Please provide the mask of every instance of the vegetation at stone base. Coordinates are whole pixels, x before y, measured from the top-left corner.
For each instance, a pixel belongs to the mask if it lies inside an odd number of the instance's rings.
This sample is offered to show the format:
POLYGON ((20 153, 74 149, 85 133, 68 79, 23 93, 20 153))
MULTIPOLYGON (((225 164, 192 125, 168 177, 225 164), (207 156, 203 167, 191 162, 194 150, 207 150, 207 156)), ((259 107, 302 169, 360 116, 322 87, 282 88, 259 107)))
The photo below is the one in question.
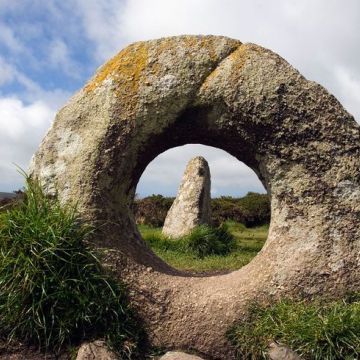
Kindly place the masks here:
POLYGON ((172 266, 180 270, 197 271, 203 272, 206 271, 221 271, 238 269, 250 262, 253 258, 261 249, 267 237, 268 225, 264 225, 259 227, 248 229, 245 225, 230 221, 226 222, 227 233, 231 234, 234 240, 231 244, 229 252, 218 255, 213 254, 202 257, 188 247, 188 238, 175 240, 164 237, 161 233, 161 228, 154 228, 143 225, 139 225, 139 229, 144 239, 158 256, 172 266))
POLYGON ((38 184, 26 177, 26 187, 23 200, 0 214, 0 335, 8 339, 35 345, 47 351, 57 351, 86 339, 105 338, 111 347, 126 358, 137 352, 137 345, 142 335, 141 328, 138 324, 127 300, 125 287, 114 279, 101 267, 98 254, 84 243, 92 231, 88 226, 81 224, 75 208, 62 207, 57 199, 46 197, 38 184))
POLYGON ((232 234, 228 231, 227 226, 224 224, 216 229, 209 226, 203 225, 196 227, 189 235, 176 239, 170 239, 162 235, 158 232, 149 232, 145 237, 145 241, 153 248, 162 249, 168 252, 168 250, 177 252, 188 253, 200 259, 202 259, 207 256, 214 255, 218 255, 223 256, 229 254, 235 245, 235 240, 232 234))
POLYGON ((266 354, 269 344, 274 341, 284 344, 300 355, 303 359, 328 360, 337 360, 356 359, 360 358, 360 293, 355 293, 341 300, 331 300, 317 299, 305 301, 283 300, 269 306, 255 304, 250 307, 250 313, 248 318, 240 324, 235 326, 228 332, 227 336, 236 348, 239 359, 267 359, 266 354))
POLYGON ((233 235, 229 232, 227 227, 225 223, 222 223, 218 228, 214 228, 206 225, 202 225, 195 228, 188 236, 184 237, 184 239, 187 244, 188 249, 193 253, 199 258, 202 259, 207 256, 213 255, 217 255, 224 256, 230 253, 235 246, 235 240, 233 235))
MULTIPOLYGON (((230 220, 242 223, 249 227, 259 226, 270 222, 270 199, 268 195, 250 192, 242 198, 235 198, 228 196, 211 199, 212 219, 213 225, 218 226, 225 221, 230 220)), ((163 226, 167 213, 171 206, 174 198, 163 197, 162 195, 154 195, 141 199, 136 199, 134 203, 134 213, 137 224, 147 225, 155 227, 159 227, 163 226)))

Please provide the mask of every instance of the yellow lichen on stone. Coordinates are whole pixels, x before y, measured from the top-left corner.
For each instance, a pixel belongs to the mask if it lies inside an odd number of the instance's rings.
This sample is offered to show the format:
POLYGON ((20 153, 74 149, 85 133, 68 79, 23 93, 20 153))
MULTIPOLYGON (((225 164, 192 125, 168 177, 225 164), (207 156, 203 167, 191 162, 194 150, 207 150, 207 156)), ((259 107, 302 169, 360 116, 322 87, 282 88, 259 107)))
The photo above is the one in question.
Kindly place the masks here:
POLYGON ((230 54, 228 58, 231 62, 233 67, 239 70, 242 69, 250 55, 249 48, 246 43, 245 45, 241 46, 235 51, 230 54))
POLYGON ((233 52, 227 57, 226 61, 230 64, 230 68, 232 69, 229 74, 228 83, 234 85, 232 86, 237 86, 238 82, 242 75, 242 70, 250 58, 253 50, 251 45, 246 44, 242 44, 237 50, 233 52))
POLYGON ((219 67, 216 67, 207 77, 201 86, 201 90, 206 89, 212 81, 212 80, 216 78, 219 73, 222 73, 219 71, 219 67))
POLYGON ((189 37, 184 37, 184 42, 189 49, 206 49, 209 55, 210 59, 215 63, 218 59, 218 55, 216 52, 215 45, 213 39, 210 37, 202 36, 196 37, 198 36, 187 36, 189 37))
POLYGON ((122 85, 128 96, 132 96, 137 92, 141 75, 146 66, 148 57, 148 45, 142 41, 140 43, 132 44, 121 51, 114 57, 110 60, 102 67, 100 69, 95 76, 85 87, 85 91, 89 92, 93 91, 100 86, 106 79, 110 78, 114 81, 116 90, 123 92, 120 88, 122 85))
MULTIPOLYGON (((237 70, 236 72, 232 72, 232 76, 231 83, 235 83, 235 78, 239 77, 241 71, 239 71, 244 65, 250 54, 247 45, 240 44, 238 48, 234 51, 227 57, 223 60, 226 64, 230 63, 231 68, 236 68, 237 70)), ((203 83, 201 87, 202 90, 207 89, 214 80, 219 75, 223 76, 224 73, 221 62, 207 77, 203 83)))

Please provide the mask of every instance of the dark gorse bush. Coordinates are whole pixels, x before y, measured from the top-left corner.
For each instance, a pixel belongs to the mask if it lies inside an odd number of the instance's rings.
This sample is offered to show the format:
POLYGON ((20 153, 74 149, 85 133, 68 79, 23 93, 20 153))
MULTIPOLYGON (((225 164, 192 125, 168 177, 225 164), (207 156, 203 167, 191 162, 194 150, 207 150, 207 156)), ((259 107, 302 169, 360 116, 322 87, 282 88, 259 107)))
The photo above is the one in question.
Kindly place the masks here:
POLYGON ((140 332, 128 303, 124 286, 113 280, 101 267, 97 254, 84 243, 91 231, 89 227, 81 224, 75 208, 61 206, 56 198, 49 199, 44 194, 39 184, 26 177, 26 187, 24 199, 11 209, 0 213, 0 323, 1 333, 11 339, 15 338, 56 352, 65 345, 74 344, 84 339, 105 338, 111 346, 125 357, 136 351, 136 345, 140 332))
MULTIPOLYGON (((230 220, 245 224, 248 227, 253 227, 268 224, 271 216, 270 203, 270 197, 266 194, 262 194, 251 192, 240 198, 234 198, 230 196, 225 196, 211 199, 211 208, 212 224, 218 226, 227 221, 230 220)), ((159 227, 163 226, 167 213, 175 198, 166 197, 159 195, 153 195, 140 199, 136 199, 133 205, 133 209, 137 225, 138 224, 146 225, 154 227, 159 227)))
POLYGON ((137 225, 138 224, 144 224, 155 227, 163 226, 166 216, 174 200, 174 198, 165 197, 161 195, 156 195, 152 195, 141 199, 136 199, 133 205, 133 209, 137 225))

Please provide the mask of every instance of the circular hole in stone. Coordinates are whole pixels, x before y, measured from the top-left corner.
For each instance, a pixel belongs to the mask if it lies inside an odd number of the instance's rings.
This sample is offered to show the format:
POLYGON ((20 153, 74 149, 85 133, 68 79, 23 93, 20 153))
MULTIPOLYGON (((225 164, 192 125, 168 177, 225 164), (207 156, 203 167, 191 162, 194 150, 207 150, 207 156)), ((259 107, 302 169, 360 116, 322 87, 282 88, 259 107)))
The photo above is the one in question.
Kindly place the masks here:
POLYGON ((187 272, 209 275, 226 273, 240 268, 250 262, 261 249, 267 238, 270 220, 270 198, 261 182, 253 170, 225 151, 214 147, 197 144, 189 144, 169 149, 162 153, 149 163, 138 182, 133 209, 138 229, 144 240, 160 258, 174 268, 187 272), (209 206, 204 195, 207 191, 204 170, 201 166, 189 169, 188 162, 199 156, 207 160, 211 176, 211 197, 209 206), (176 231, 183 228, 186 222, 191 229, 195 223, 205 223, 200 228, 196 227, 192 230, 184 229, 185 233, 180 235, 176 231), (202 216, 204 205, 210 207, 210 220, 202 216), (186 181, 183 173, 187 168, 186 181), (172 222, 177 223, 174 231, 172 222))

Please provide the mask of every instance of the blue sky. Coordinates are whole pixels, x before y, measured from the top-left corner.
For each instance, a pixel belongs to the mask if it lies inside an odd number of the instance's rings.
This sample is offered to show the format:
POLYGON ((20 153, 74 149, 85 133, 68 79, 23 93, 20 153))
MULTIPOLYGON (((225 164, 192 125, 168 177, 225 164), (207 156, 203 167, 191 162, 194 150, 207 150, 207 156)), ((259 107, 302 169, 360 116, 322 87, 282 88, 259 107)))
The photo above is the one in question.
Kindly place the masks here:
MULTIPOLYGON (((11 191, 22 186, 22 180, 15 168, 14 163, 26 169, 31 157, 52 121, 56 112, 74 92, 78 90, 102 63, 128 44, 135 41, 181 34, 219 34, 237 38, 244 42, 254 42, 276 51, 309 78, 322 84, 340 100, 347 110, 360 120, 360 1, 356 0, 189 0, 17 0, 0 0, 0 191, 11 191)), ((202 155, 208 159, 212 173, 213 195, 240 195, 250 191, 263 191, 262 186, 250 169, 223 151, 197 145, 188 145, 162 154, 149 165, 140 181, 137 191, 142 196, 154 193, 173 195, 176 191, 186 162, 193 156, 202 155)))

